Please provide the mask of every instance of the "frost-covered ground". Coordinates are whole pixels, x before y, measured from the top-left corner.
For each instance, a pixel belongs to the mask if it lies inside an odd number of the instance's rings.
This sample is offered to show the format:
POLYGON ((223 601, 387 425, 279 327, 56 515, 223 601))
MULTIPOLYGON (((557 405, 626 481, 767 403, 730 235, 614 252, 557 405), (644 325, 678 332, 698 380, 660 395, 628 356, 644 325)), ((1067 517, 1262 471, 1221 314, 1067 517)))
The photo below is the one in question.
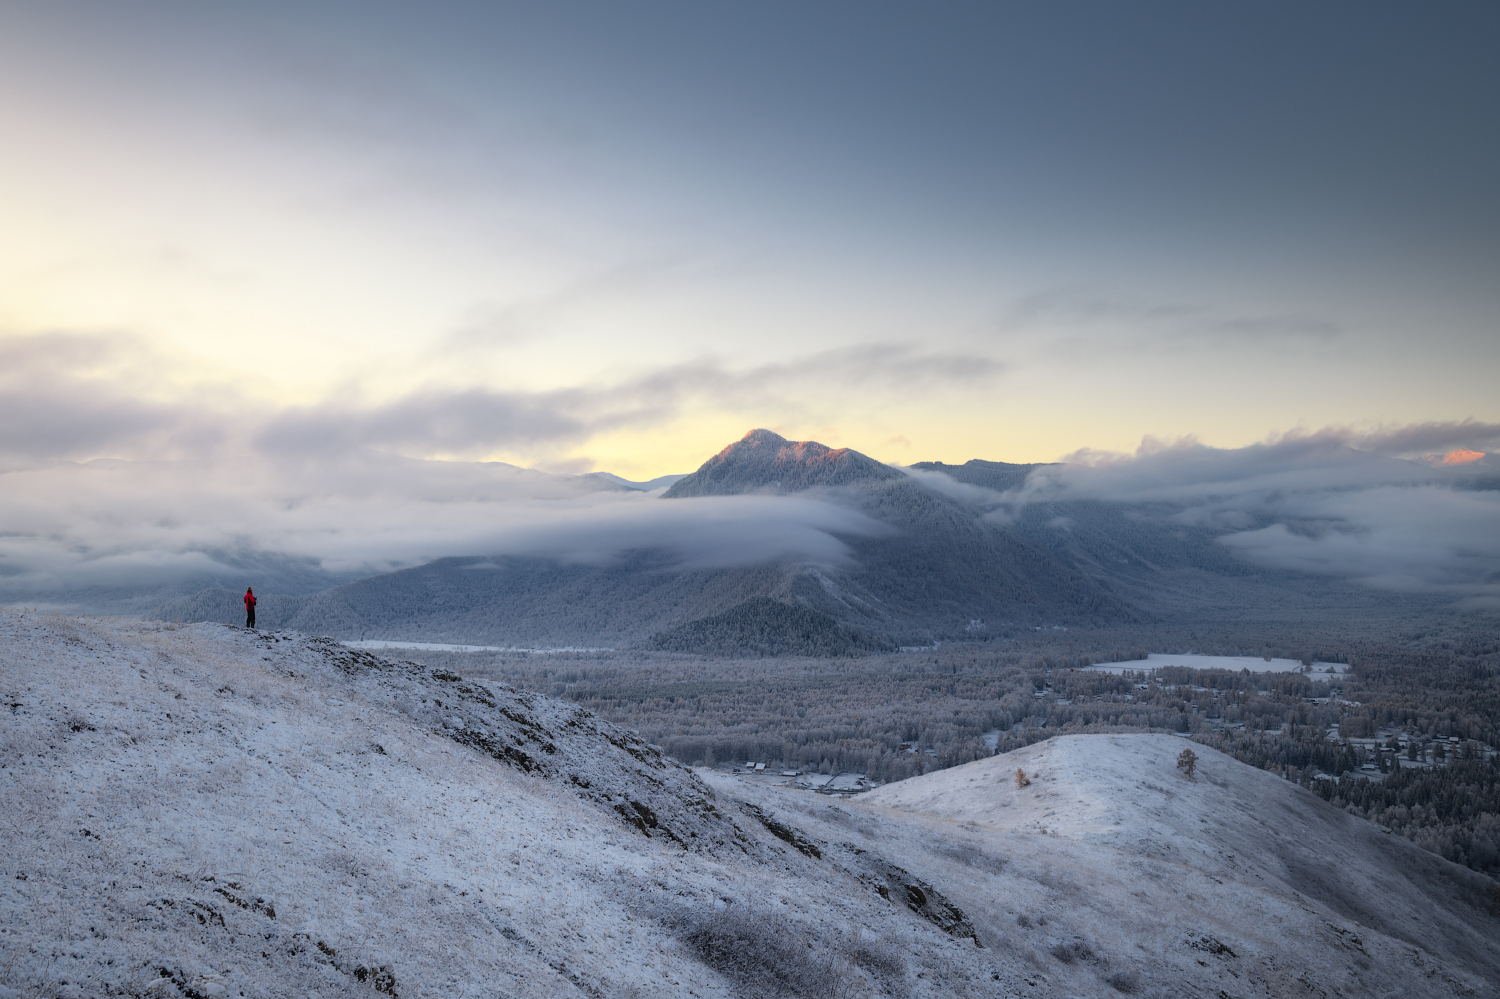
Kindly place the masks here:
POLYGON ((634 737, 568 704, 381 658, 325 640, 227 629, 0 613, 0 983, 0 996, 1047 996, 1131 994, 1184 996, 1483 995, 1500 972, 1491 953, 1500 924, 1485 911, 1487 881, 1348 817, 1290 784, 1204 750, 1197 781, 1185 781, 1171 764, 1184 742, 1168 737, 1072 736, 845 800, 680 768, 634 737), (1017 764, 1039 775, 1019 792, 1010 777, 1017 764))
POLYGON ((343 641, 347 647, 369 651, 406 650, 467 653, 480 652, 551 653, 584 652, 605 652, 614 650, 607 648, 565 647, 554 647, 540 648, 460 645, 444 643, 436 643, 393 641, 373 639, 343 641))
MULTIPOLYGON (((1096 664, 1086 668, 1118 674, 1123 672, 1156 669, 1168 666, 1177 666, 1200 670, 1219 669, 1237 671, 1248 670, 1253 673, 1286 672, 1302 672, 1305 666, 1298 660, 1279 658, 1266 659, 1252 656, 1218 656, 1187 654, 1153 654, 1148 659, 1096 664)), ((1328 679, 1349 671, 1349 665, 1337 663, 1313 662, 1307 671, 1312 679, 1328 679)))
POLYGON ((187 627, 0 613, 0 832, 0 995, 463 996, 1016 995, 1023 971, 1015 956, 982 948, 876 892, 901 877, 851 854, 803 854, 760 819, 628 734, 562 702, 466 682, 443 671, 390 663, 328 641, 202 624, 187 627))
POLYGON ((1207 995, 1334 995, 1371 996, 1492 994, 1500 975, 1500 919, 1494 911, 1491 879, 1443 860, 1327 804, 1295 785, 1174 735, 1066 735, 1017 751, 880 788, 844 805, 845 812, 879 821, 878 829, 900 829, 882 847, 897 863, 933 835, 962 836, 991 860, 1009 861, 997 872, 974 871, 972 889, 961 886, 957 867, 942 875, 980 929, 1043 953, 1077 940, 1112 967, 1127 966, 1146 990, 1207 995), (1196 775, 1189 780, 1176 765, 1177 755, 1190 746, 1197 755, 1196 775), (1017 787, 1018 767, 1031 783, 1017 787))

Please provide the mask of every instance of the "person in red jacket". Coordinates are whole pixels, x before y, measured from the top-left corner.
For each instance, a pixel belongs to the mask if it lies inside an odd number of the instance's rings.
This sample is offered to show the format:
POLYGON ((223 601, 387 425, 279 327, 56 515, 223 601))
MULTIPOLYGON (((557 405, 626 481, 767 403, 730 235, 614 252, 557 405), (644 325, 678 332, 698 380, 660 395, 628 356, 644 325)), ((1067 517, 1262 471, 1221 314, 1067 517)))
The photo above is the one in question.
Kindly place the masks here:
POLYGON ((256 598, 251 588, 247 587, 243 600, 246 609, 247 617, 246 627, 253 630, 255 626, 255 612, 256 598))

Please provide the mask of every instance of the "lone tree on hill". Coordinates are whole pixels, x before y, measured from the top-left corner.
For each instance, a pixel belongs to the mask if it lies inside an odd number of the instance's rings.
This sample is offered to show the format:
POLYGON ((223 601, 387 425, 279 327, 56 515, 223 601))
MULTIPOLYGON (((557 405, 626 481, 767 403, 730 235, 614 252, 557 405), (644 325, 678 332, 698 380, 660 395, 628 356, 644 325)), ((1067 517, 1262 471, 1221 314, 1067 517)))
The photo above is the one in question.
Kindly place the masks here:
POLYGON ((1193 779, 1198 759, 1197 755, 1190 749, 1184 748, 1177 758, 1177 768, 1184 771, 1184 777, 1188 779, 1193 779))
POLYGON ((1031 782, 1022 768, 1018 767, 1015 772, 1014 779, 1015 786, 1018 790, 1028 786, 1031 782))

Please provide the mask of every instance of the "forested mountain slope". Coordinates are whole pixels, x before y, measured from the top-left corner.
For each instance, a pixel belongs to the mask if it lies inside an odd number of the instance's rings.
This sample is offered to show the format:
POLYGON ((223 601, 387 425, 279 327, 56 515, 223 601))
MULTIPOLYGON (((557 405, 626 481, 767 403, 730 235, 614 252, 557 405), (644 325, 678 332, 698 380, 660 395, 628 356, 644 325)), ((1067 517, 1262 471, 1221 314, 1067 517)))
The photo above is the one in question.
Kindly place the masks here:
POLYGON ((752 492, 767 489, 813 488, 897 529, 886 536, 846 538, 856 563, 838 573, 838 587, 825 587, 826 597, 808 601, 836 618, 901 636, 960 633, 985 621, 1128 620, 1137 612, 1067 560, 1056 557, 1044 547, 983 518, 983 510, 939 492, 910 477, 848 449, 832 451, 814 442, 789 442, 767 430, 757 430, 719 453, 692 476, 679 481, 663 498, 752 492))
MULTIPOLYGON (((851 535, 839 538, 849 556, 832 563, 790 557, 720 568, 685 568, 663 550, 629 550, 603 563, 532 556, 448 558, 299 597, 267 594, 259 618, 264 626, 297 628, 343 638, 378 637, 444 642, 615 647, 645 640, 703 619, 718 619, 748 601, 771 599, 825 617, 843 637, 791 625, 794 615, 744 611, 764 623, 781 620, 789 630, 773 633, 759 628, 757 646, 808 655, 832 648, 878 648, 891 643, 930 641, 933 635, 961 634, 977 620, 1043 622, 1130 619, 1136 610, 1044 547, 984 520, 976 510, 856 451, 829 449, 815 442, 789 442, 766 430, 756 430, 668 489, 661 502, 692 503, 706 496, 795 493, 856 511, 887 528, 879 536, 851 535)), ((239 596, 228 591, 208 591, 161 608, 161 618, 235 620, 239 596)), ((654 641, 676 647, 690 635, 729 634, 712 622, 654 641)))

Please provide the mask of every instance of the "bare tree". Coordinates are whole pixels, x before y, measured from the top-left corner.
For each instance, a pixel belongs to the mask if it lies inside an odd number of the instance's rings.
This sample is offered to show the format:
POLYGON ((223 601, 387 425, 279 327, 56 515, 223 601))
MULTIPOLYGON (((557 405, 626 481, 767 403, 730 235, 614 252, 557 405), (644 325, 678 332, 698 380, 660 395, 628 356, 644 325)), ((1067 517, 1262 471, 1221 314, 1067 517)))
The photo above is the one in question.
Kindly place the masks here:
POLYGON ((1198 759, 1198 756, 1190 749, 1184 748, 1177 758, 1177 768, 1184 771, 1184 777, 1188 779, 1193 779, 1198 759))
POLYGON ((1014 779, 1015 786, 1018 790, 1028 786, 1031 782, 1022 768, 1018 767, 1015 772, 1014 779))

